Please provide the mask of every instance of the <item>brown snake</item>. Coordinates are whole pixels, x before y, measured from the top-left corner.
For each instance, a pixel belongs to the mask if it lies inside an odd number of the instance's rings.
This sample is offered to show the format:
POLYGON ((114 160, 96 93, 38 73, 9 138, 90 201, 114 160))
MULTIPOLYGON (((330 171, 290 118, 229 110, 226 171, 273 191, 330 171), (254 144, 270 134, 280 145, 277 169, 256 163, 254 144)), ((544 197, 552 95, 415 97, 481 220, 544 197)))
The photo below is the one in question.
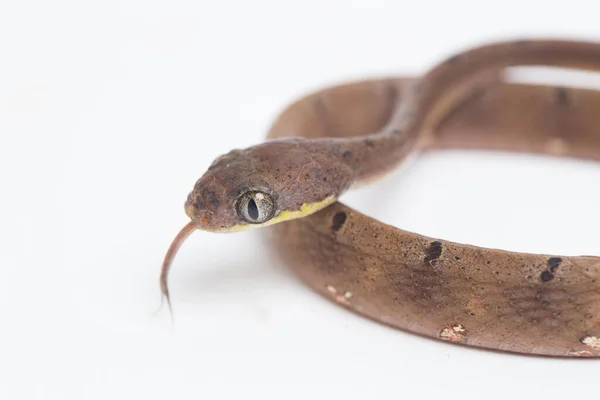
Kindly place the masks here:
POLYGON ((486 149, 544 154, 600 160, 600 129, 596 124, 600 101, 598 91, 507 83, 503 79, 504 68, 518 66, 551 66, 600 71, 600 44, 570 41, 540 40, 498 43, 475 48, 443 61, 419 79, 393 78, 345 84, 308 95, 289 106, 272 125, 266 143, 221 155, 198 181, 186 201, 185 210, 192 221, 183 228, 166 255, 161 276, 161 289, 168 299, 167 274, 178 247, 194 229, 226 233, 265 225, 274 249, 304 282, 321 294, 355 312, 385 324, 422 335, 471 346, 528 354, 581 357, 600 357, 600 258, 589 256, 573 257, 518 253, 449 242, 404 231, 368 217, 335 200, 348 189, 397 168, 408 155, 435 149, 486 149))

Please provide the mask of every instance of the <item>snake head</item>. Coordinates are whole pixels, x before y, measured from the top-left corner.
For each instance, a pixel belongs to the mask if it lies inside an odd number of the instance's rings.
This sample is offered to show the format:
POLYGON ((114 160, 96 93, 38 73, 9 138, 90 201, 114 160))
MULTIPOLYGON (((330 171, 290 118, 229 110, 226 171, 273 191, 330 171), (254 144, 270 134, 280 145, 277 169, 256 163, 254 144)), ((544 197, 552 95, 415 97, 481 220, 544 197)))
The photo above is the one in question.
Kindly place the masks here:
POLYGON ((214 232, 233 232, 272 224, 309 215, 333 203, 352 183, 353 171, 345 158, 341 142, 329 139, 308 141, 296 138, 286 138, 267 142, 240 150, 234 150, 217 158, 198 181, 188 196, 185 206, 186 213, 199 229, 214 232))

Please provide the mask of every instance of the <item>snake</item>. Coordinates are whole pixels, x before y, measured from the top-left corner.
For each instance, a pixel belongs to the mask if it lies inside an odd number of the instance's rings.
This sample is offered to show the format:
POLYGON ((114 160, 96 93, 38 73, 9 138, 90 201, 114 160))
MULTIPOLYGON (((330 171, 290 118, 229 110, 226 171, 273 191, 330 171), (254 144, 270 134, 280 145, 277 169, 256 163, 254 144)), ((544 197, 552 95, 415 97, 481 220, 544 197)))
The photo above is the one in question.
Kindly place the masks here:
POLYGON ((535 39, 491 42, 466 49, 433 66, 420 77, 381 77, 337 84, 306 94, 288 105, 273 121, 263 142, 218 156, 193 186, 184 203, 184 210, 190 221, 177 234, 164 257, 160 278, 161 293, 169 302, 168 273, 179 248, 193 231, 232 233, 262 227, 277 258, 290 267, 296 276, 315 292, 355 314, 397 329, 454 344, 515 354, 557 357, 600 358, 600 257, 522 253, 452 242, 403 230, 370 217, 342 203, 338 197, 354 188, 372 183, 404 165, 411 156, 446 149, 464 149, 524 153, 599 161, 600 157, 600 131, 597 114, 600 109, 600 93, 592 89, 510 82, 506 73, 510 67, 541 66, 590 71, 600 71, 600 43, 561 39, 535 39))

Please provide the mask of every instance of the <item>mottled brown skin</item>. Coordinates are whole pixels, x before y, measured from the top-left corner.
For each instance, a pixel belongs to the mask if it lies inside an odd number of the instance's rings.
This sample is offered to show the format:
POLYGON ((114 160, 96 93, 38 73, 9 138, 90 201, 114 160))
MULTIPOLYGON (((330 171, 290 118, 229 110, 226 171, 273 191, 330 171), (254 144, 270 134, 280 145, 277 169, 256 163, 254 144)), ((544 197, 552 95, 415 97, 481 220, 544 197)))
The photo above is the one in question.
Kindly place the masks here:
POLYGON ((584 337, 600 335, 600 260, 596 257, 565 257, 525 254, 482 248, 430 238, 401 230, 372 219, 338 202, 314 215, 269 227, 273 246, 300 277, 318 292, 358 313, 392 326, 426 336, 442 339, 446 328, 459 325, 465 330, 457 342, 467 345, 521 353, 560 356, 598 356, 600 351, 580 342, 584 337), (350 293, 349 300, 332 295, 350 293))
MULTIPOLYGON (((600 346, 589 338, 600 338, 600 257, 572 257, 516 253, 455 243, 411 233, 372 219, 336 201, 332 206, 309 216, 267 228, 272 246, 300 278, 322 295, 353 311, 385 324, 426 336, 471 346, 519 353, 554 356, 600 357, 600 346)), ((485 85, 473 84, 433 123, 421 145, 420 151, 455 148, 522 152, 600 160, 600 127, 597 116, 600 105, 600 93, 596 91, 487 81, 485 85)), ((285 110, 270 129, 269 137, 280 137, 288 134, 307 137, 336 136, 360 136, 383 129, 392 120, 396 105, 384 95, 386 86, 410 88, 414 81, 398 79, 381 79, 337 86, 304 97, 285 110)), ((594 54, 581 54, 566 65, 587 68, 600 62, 599 47, 587 43, 584 49, 575 45, 573 52, 585 52, 594 47, 594 54)), ((434 74, 443 74, 444 65, 461 65, 460 55, 434 69, 434 74)), ((560 65, 549 51, 540 64, 560 65)), ((510 52, 512 44, 502 44, 504 51, 510 52)), ((406 100, 400 88, 399 104, 406 100)), ((570 57, 566 44, 561 54, 570 57)), ((529 43, 518 43, 517 47, 525 48, 529 43)))
MULTIPOLYGON (((329 193, 341 194, 350 187, 397 167, 409 154, 436 149, 467 148, 537 153, 600 160, 600 129, 596 112, 600 109, 600 92, 588 90, 503 83, 502 68, 520 65, 545 65, 600 70, 600 44, 562 41, 523 41, 493 44, 468 51, 439 64, 420 79, 381 79, 337 86, 304 97, 287 108, 274 123, 267 138, 279 140, 223 156, 198 182, 185 209, 201 230, 233 226, 232 202, 242 191, 259 185, 277 196, 279 213, 329 193), (310 174, 303 182, 297 179, 308 168, 310 174), (278 141, 285 137, 304 137, 300 140, 278 141), (334 185, 323 184, 325 177, 334 185)), ((600 257, 573 257, 527 254, 488 249, 430 238, 389 226, 337 202, 315 214, 267 227, 273 247, 305 282, 320 293, 355 312, 400 329, 464 345, 528 354, 580 357, 600 357, 600 257)))

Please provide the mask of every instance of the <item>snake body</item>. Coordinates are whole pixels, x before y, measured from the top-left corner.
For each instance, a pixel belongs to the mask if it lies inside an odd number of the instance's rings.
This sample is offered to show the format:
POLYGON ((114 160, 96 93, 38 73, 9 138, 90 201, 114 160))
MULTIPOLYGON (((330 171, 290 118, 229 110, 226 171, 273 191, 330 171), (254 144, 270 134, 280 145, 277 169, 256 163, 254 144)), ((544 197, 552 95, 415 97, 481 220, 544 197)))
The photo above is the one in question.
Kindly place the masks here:
POLYGON ((186 202, 185 210, 192 221, 178 234, 165 258, 160 287, 168 297, 166 282, 168 269, 177 250, 187 235, 196 229, 225 233, 265 225, 274 249, 305 283, 321 294, 356 313, 397 328, 454 343, 511 352, 553 356, 600 357, 600 258, 589 256, 573 257, 519 253, 478 247, 418 235, 374 220, 336 201, 339 196, 354 186, 370 181, 398 167, 410 155, 437 149, 469 148, 545 154, 600 160, 600 129, 595 122, 600 105, 600 93, 589 90, 506 83, 502 75, 505 68, 513 66, 540 65, 600 71, 600 44, 555 39, 496 43, 474 48, 445 60, 420 78, 377 79, 335 86, 306 96, 287 107, 271 126, 267 142, 220 156, 197 182, 186 202))

